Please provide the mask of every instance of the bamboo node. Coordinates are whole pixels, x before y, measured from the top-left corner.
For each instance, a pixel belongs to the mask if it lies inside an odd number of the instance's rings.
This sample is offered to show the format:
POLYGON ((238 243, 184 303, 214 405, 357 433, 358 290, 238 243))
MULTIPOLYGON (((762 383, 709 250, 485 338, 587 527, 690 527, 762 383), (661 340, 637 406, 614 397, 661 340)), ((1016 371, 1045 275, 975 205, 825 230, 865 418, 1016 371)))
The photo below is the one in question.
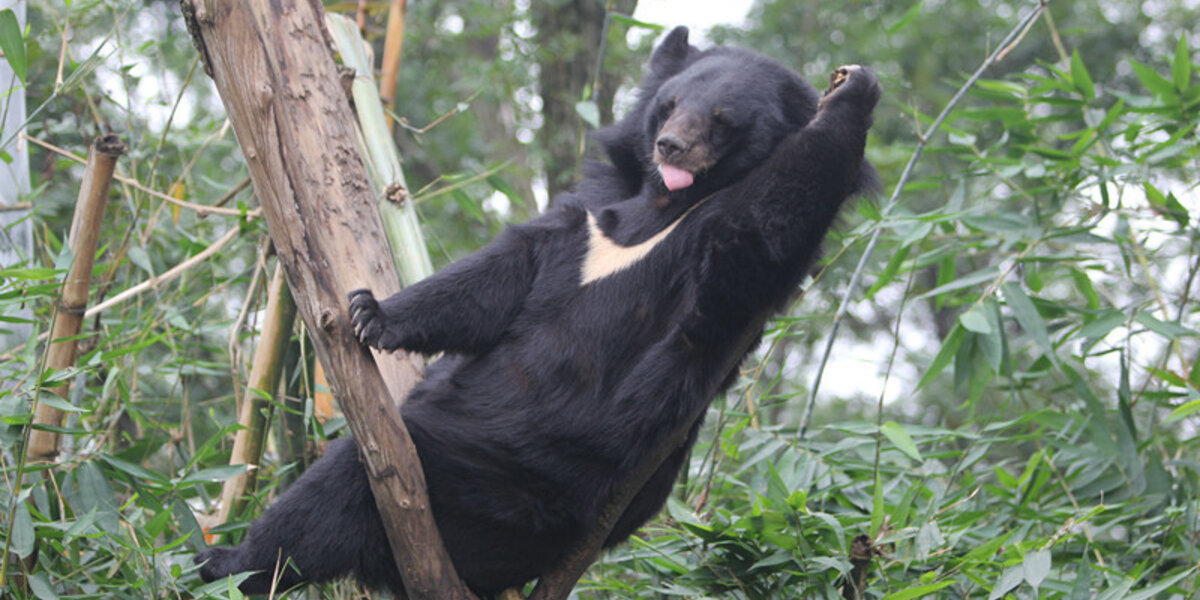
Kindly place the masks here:
POLYGON ((86 304, 80 305, 71 305, 62 299, 60 298, 58 302, 58 311, 61 313, 73 315, 84 316, 86 312, 87 308, 86 304))
POLYGON ((403 206, 407 202, 411 200, 411 196, 405 186, 399 183, 392 183, 386 188, 384 196, 387 201, 399 207, 403 206))

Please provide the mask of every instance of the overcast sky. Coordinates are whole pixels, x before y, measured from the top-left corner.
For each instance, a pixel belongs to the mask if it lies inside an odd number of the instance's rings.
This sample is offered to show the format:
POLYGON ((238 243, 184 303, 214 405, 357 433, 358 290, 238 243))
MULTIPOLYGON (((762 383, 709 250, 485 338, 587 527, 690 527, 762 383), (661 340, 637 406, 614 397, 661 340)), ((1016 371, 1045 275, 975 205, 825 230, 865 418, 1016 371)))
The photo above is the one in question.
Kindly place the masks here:
POLYGON ((671 27, 682 25, 688 26, 691 31, 693 40, 697 40, 711 27, 718 24, 737 25, 742 23, 751 5, 754 0, 723 0, 719 2, 697 2, 693 0, 639 0, 633 16, 639 20, 671 27))

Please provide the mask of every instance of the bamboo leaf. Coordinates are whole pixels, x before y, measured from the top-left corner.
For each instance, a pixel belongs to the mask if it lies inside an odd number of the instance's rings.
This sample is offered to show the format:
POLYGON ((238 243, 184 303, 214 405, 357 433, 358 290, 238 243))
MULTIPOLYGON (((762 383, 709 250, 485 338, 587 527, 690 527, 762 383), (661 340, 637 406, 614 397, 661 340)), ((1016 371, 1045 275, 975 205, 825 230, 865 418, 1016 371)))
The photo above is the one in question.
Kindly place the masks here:
POLYGON ((1050 573, 1051 565, 1052 561, 1050 552, 1046 550, 1039 550, 1025 554, 1022 565, 1025 581, 1036 590, 1050 573))
POLYGON ((1145 326, 1152 331, 1161 335, 1170 340, 1176 340, 1181 337, 1200 335, 1196 330, 1171 322, 1167 322, 1160 320, 1145 312, 1139 312, 1133 317, 1135 321, 1145 326))
POLYGON ((955 324, 948 335, 943 341, 942 346, 938 353, 934 358, 925 374, 917 385, 917 389, 921 389, 944 369, 955 356, 965 337, 965 328, 960 324, 955 324))
POLYGON ((600 125, 600 115, 598 105, 593 101, 580 101, 575 104, 576 113, 592 128, 598 128, 600 125))
POLYGON ((1054 349, 1049 337, 1048 331, 1044 322, 1033 303, 1017 283, 1007 282, 1002 285, 1005 299, 1019 323, 1051 360, 1056 360, 1054 349))
POLYGON ((39 600, 58 600, 58 596, 45 573, 36 573, 29 577, 28 582, 30 590, 39 600))
POLYGON ((1164 422, 1168 423, 1180 420, 1190 416, 1200 411, 1200 399, 1195 399, 1184 404, 1178 407, 1169 414, 1164 422))
POLYGON ((0 11, 0 48, 3 52, 7 61, 23 85, 26 79, 27 61, 24 39, 20 25, 12 8, 0 11))
POLYGON ((646 29, 656 32, 661 32, 667 28, 663 25, 635 19, 628 15, 616 12, 610 12, 608 15, 612 21, 623 24, 627 26, 646 29))
POLYGON ((897 423, 889 420, 880 427, 880 431, 899 449, 913 459, 919 461, 924 461, 915 443, 910 435, 902 426, 897 423))
POLYGON ((1178 96, 1173 83, 1149 68, 1135 60, 1130 59, 1130 63, 1136 76, 1138 77, 1144 87, 1150 92, 1165 98, 1177 98, 1178 96))
POLYGON ((989 596, 989 600, 997 600, 1019 585, 1025 579, 1024 567, 1020 564, 1008 566, 993 588, 989 596))
POLYGON ((1178 91, 1183 92, 1187 90, 1190 83, 1191 69, 1192 65, 1186 35, 1181 35, 1175 51, 1172 66, 1173 83, 1178 91))
POLYGON ((986 313, 986 309, 981 303, 977 303, 961 315, 959 319, 960 323, 968 330, 983 335, 989 335, 994 332, 986 313))
POLYGON ((29 556, 33 551, 35 544, 35 534, 32 519, 26 503, 16 498, 10 500, 17 503, 13 517, 13 521, 10 533, 10 541, 13 552, 23 559, 29 556))
POLYGON ((919 13, 923 5, 923 1, 918 1, 911 6, 900 18, 896 23, 887 28, 886 32, 890 35, 897 33, 909 24, 919 13))
POLYGON ((884 597, 883 600, 908 600, 928 595, 941 590, 953 584, 955 580, 947 580, 941 582, 930 584, 922 585, 895 592, 884 597))
POLYGON ((1095 89, 1094 84, 1082 60, 1077 47, 1073 52, 1070 65, 1071 69, 1071 78, 1077 91, 1089 102, 1095 98, 1095 89))
POLYGON ((897 273, 907 258, 912 245, 903 245, 891 257, 889 261, 872 286, 864 294, 866 300, 870 299, 881 289, 894 280, 897 273))

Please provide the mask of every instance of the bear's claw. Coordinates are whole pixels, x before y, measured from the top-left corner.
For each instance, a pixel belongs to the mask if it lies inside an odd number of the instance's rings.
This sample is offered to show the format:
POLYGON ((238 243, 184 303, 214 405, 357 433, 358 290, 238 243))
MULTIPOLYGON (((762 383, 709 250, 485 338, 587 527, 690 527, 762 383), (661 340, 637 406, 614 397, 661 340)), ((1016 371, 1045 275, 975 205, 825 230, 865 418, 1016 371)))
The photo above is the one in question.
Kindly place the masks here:
POLYGON ((349 295, 350 301, 349 310, 355 336, 361 344, 370 346, 375 344, 382 333, 383 328, 380 322, 381 315, 378 304, 370 291, 366 289, 353 290, 349 295))

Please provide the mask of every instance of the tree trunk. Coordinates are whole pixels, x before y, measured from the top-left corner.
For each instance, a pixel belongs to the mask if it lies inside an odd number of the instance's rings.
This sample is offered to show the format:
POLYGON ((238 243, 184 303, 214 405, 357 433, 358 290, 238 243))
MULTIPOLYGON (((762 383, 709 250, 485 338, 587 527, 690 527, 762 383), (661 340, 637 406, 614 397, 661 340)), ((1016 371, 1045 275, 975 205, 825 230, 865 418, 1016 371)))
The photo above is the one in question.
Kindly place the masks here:
MULTIPOLYGON (((540 142, 546 152, 544 167, 549 195, 552 199, 572 184, 579 170, 581 136, 585 131, 582 120, 576 112, 576 103, 583 99, 585 88, 591 84, 604 46, 602 38, 605 28, 607 5, 617 12, 631 14, 636 5, 636 0, 569 0, 565 2, 532 2, 530 8, 535 27, 540 69, 538 82, 543 103, 543 124, 539 131, 540 142)), ((592 91, 592 99, 597 103, 602 122, 610 122, 616 77, 600 77, 597 88, 592 91)))
POLYGON ((411 439, 390 400, 392 394, 406 394, 419 378, 419 362, 401 355, 381 362, 380 367, 355 341, 347 314, 347 292, 365 286, 384 297, 399 289, 368 178, 358 152, 352 114, 329 50, 319 1, 181 0, 194 39, 221 96, 246 160, 275 246, 301 316, 358 443, 385 528, 410 599, 472 598, 447 556, 431 515, 424 479, 411 439), (396 388, 388 390, 379 368, 393 369, 396 388))

